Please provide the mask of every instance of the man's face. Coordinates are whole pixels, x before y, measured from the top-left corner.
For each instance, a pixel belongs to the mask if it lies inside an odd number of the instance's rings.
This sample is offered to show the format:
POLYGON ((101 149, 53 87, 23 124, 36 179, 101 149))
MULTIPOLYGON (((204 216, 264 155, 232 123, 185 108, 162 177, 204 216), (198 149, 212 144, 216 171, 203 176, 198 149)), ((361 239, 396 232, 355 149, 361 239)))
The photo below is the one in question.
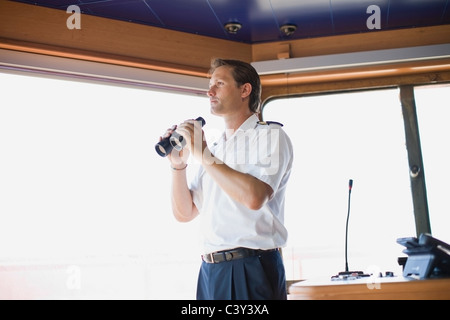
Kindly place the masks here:
POLYGON ((221 66, 214 71, 211 77, 209 87, 207 94, 210 99, 211 113, 217 115, 224 115, 232 113, 232 112, 240 109, 243 102, 242 91, 242 86, 238 87, 232 75, 230 67, 225 66, 221 66))

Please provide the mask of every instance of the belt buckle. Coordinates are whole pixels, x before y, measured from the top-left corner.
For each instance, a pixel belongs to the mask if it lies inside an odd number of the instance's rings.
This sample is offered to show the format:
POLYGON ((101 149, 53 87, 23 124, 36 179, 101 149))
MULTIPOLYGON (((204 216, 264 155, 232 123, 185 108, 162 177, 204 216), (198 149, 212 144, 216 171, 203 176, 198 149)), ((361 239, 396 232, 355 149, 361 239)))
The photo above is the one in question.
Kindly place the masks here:
POLYGON ((233 256, 234 257, 232 252, 230 251, 225 251, 227 252, 223 252, 223 258, 225 262, 227 262, 233 260, 233 256), (229 255, 229 260, 228 258, 229 255))
POLYGON ((216 263, 214 257, 214 252, 212 253, 210 253, 202 255, 202 260, 208 263, 216 263))
POLYGON ((225 262, 233 260, 234 256, 232 252, 228 251, 223 251, 225 252, 214 252, 203 255, 204 259, 202 259, 206 262, 215 264, 221 262, 219 258, 219 261, 216 261, 214 257, 215 254, 219 254, 223 257, 221 257, 225 262))

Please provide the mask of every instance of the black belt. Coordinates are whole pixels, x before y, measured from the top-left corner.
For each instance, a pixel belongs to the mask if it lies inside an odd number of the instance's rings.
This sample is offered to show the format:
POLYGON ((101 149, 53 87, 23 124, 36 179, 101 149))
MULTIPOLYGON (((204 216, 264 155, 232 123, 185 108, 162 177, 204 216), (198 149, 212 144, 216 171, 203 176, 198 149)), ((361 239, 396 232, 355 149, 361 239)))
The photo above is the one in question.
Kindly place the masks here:
POLYGON ((266 253, 272 252, 278 250, 278 248, 265 250, 259 249, 239 248, 228 250, 214 252, 208 254, 202 255, 202 260, 207 263, 219 263, 247 257, 260 255, 266 253))

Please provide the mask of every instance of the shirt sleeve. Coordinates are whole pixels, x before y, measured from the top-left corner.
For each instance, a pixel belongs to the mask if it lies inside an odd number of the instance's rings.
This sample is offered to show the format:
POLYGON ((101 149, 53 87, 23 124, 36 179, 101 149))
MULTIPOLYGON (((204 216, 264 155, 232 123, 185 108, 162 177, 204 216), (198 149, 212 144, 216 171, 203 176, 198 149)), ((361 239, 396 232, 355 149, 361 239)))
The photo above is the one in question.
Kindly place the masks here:
POLYGON ((251 159, 256 165, 252 167, 248 173, 252 175, 271 186, 271 187, 275 194, 282 183, 284 177, 289 175, 292 167, 293 155, 293 148, 290 139, 281 126, 273 125, 266 125, 265 128, 259 129, 256 140, 251 145, 252 150, 251 152, 252 156, 251 159))
POLYGON ((199 165, 199 168, 197 172, 193 178, 192 179, 189 185, 189 188, 192 194, 193 201, 198 210, 201 211, 203 200, 203 195, 202 188, 203 190, 202 180, 201 178, 204 173, 203 167, 199 165))

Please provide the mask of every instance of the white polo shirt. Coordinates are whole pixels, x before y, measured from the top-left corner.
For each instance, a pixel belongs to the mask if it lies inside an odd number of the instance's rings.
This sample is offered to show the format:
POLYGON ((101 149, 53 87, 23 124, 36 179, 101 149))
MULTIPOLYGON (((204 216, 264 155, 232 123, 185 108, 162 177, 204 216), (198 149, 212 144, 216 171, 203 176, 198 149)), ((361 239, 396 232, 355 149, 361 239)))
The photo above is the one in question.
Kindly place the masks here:
POLYGON ((272 197, 260 210, 252 210, 237 202, 228 196, 201 167, 191 183, 190 188, 193 194, 193 200, 200 213, 199 217, 201 221, 200 226, 203 239, 204 253, 209 253, 239 247, 244 247, 256 249, 270 249, 285 246, 287 238, 287 231, 284 225, 284 208, 286 187, 291 171, 293 156, 293 150, 291 141, 279 124, 272 124, 260 123, 255 113, 247 119, 235 133, 226 140, 224 134, 210 149, 216 158, 235 170, 252 175, 271 186, 273 193, 272 197))

